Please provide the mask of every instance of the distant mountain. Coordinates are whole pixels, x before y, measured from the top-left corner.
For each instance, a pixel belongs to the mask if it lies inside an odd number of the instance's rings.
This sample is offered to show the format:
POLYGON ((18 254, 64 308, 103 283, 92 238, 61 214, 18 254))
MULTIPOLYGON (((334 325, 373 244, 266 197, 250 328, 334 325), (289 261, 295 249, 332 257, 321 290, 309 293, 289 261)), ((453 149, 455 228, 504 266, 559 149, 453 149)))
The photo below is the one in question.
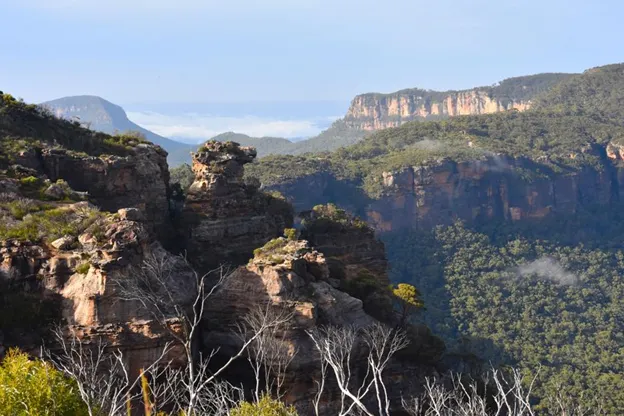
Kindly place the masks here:
POLYGON ((222 141, 220 142, 229 141, 233 141, 245 146, 251 146, 255 147, 258 153, 258 157, 262 157, 271 154, 288 154, 295 144, 292 142, 284 138, 270 137, 262 137, 258 138, 239 133, 231 132, 226 132, 213 137, 212 140, 222 141))
POLYGON ((90 129, 110 134, 118 132, 136 131, 141 133, 150 141, 164 148, 169 154, 168 160, 169 164, 174 166, 190 160, 189 152, 197 146, 178 142, 158 135, 140 126, 129 120, 123 108, 100 97, 84 95, 66 97, 42 103, 40 104, 48 108, 59 117, 78 120, 82 123, 89 125, 90 129))

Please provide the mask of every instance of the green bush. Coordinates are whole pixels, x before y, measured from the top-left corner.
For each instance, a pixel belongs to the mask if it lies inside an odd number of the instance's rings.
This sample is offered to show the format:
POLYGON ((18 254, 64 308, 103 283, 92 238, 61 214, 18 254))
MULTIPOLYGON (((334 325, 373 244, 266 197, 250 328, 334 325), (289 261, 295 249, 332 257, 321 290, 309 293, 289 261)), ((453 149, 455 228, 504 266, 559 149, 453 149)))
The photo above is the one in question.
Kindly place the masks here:
POLYGON ((20 179, 20 184, 25 187, 30 187, 30 188, 41 185, 41 180, 38 178, 34 176, 29 176, 24 178, 20 179))
POLYGON ((81 399, 75 382, 67 378, 49 364, 39 360, 30 360, 26 354, 14 349, 11 349, 0 366, 0 414, 10 416, 25 416, 29 415, 46 416, 80 416, 88 414, 84 404, 81 399))
POLYGON ((284 230, 284 236, 289 240, 295 240, 297 239, 297 235, 298 233, 296 229, 292 228, 288 228, 284 230))
POLYGON ((36 201, 24 198, 19 198, 9 202, 0 203, 0 208, 7 209, 13 218, 18 220, 22 220, 26 215, 31 213, 38 212, 46 208, 46 207, 36 202, 36 201))
POLYGON ((297 416, 297 412, 293 406, 288 407, 283 403, 268 396, 263 396, 259 402, 255 403, 244 402, 230 412, 230 416, 297 416))
POLYGON ((85 262, 76 267, 76 269, 75 269, 77 273, 85 275, 87 274, 91 266, 90 263, 86 262, 85 262))
POLYGON ((20 240, 26 240, 35 241, 42 240, 52 241, 66 235, 77 236, 94 223, 105 215, 94 209, 86 209, 85 212, 76 212, 69 208, 56 208, 32 213, 23 217, 23 220, 13 225, 8 225, 0 222, 0 239, 7 239, 12 238, 20 240))

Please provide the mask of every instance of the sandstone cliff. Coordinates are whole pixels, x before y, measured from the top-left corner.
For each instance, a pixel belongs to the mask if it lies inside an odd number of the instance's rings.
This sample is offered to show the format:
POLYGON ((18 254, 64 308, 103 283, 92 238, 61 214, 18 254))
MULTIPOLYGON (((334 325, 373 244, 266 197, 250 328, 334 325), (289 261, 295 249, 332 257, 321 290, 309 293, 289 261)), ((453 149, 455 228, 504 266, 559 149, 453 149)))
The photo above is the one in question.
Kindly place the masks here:
POLYGON ((397 127, 406 122, 416 120, 438 119, 454 116, 487 114, 513 110, 524 111, 530 108, 533 98, 540 93, 546 91, 564 79, 568 78, 568 74, 541 74, 532 76, 506 79, 496 86, 490 87, 480 87, 469 90, 444 92, 419 89, 407 89, 388 94, 370 93, 356 96, 352 101, 344 120, 349 127, 354 129, 368 131, 378 130, 393 127, 397 127))
POLYGON ((282 234, 283 230, 292 224, 292 211, 289 204, 279 198, 258 190, 259 183, 246 183, 243 178, 243 166, 253 160, 256 156, 255 148, 241 147, 236 143, 209 141, 193 156, 193 169, 195 180, 188 190, 183 215, 186 248, 190 257, 201 270, 208 270, 223 264, 244 264, 252 255, 253 250, 273 238, 282 234))
MULTIPOLYGON (((449 224, 458 219, 473 223, 482 223, 493 220, 514 221, 546 218, 550 213, 573 214, 582 208, 597 205, 606 207, 621 200, 620 195, 624 194, 624 168, 622 146, 613 142, 606 145, 589 145, 582 151, 592 153, 601 163, 595 166, 587 166, 574 170, 555 171, 552 165, 520 157, 490 155, 479 160, 457 162, 449 159, 440 159, 394 171, 383 172, 372 180, 380 190, 378 197, 372 197, 363 191, 361 181, 337 179, 330 173, 323 172, 267 187, 278 191, 296 201, 296 210, 305 210, 327 202, 328 196, 338 205, 362 217, 380 232, 395 231, 406 227, 427 229, 442 224, 449 224)), ((567 158, 573 160, 577 154, 568 154, 567 158)))
MULTIPOLYGON (((183 282, 194 278, 192 269, 178 258, 166 252, 147 230, 144 215, 137 209, 123 209, 115 214, 102 214, 85 201, 62 207, 70 221, 77 222, 87 215, 91 219, 73 235, 67 234, 53 242, 44 240, 37 243, 12 239, 3 241, 0 251, 0 277, 3 287, 3 300, 9 307, 18 309, 12 311, 12 316, 28 317, 11 322, 3 318, 4 341, 10 345, 19 345, 23 348, 34 348, 49 336, 50 326, 63 324, 64 330, 74 332, 83 340, 103 340, 109 347, 123 349, 130 370, 136 373, 141 366, 147 366, 161 353, 164 343, 172 339, 171 334, 154 321, 151 315, 145 312, 136 301, 126 301, 119 293, 119 280, 135 278, 146 261, 157 259, 174 267, 179 280, 183 282)), ((179 351, 172 349, 170 359, 179 358, 179 351)), ((178 293, 182 303, 189 294, 178 293)))

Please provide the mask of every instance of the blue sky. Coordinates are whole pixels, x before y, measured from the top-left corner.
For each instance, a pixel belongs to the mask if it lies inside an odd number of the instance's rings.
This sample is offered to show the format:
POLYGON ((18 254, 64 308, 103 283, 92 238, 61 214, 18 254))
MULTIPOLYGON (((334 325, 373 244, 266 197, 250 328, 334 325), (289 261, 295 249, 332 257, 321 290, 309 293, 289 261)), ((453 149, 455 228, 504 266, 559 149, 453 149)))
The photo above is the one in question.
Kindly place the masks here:
MULTIPOLYGON (((491 84, 506 77, 542 72, 577 72, 593 66, 623 61, 624 2, 615 0, 580 1, 576 0, 434 0, 307 0, 224 0, 0 0, 3 34, 0 38, 0 88, 33 102, 80 94, 100 95, 137 113, 154 112, 152 107, 203 103, 326 102, 346 106, 354 95, 369 91, 388 92, 404 88, 458 89, 491 84)), ((314 117, 339 116, 318 110, 314 117)))

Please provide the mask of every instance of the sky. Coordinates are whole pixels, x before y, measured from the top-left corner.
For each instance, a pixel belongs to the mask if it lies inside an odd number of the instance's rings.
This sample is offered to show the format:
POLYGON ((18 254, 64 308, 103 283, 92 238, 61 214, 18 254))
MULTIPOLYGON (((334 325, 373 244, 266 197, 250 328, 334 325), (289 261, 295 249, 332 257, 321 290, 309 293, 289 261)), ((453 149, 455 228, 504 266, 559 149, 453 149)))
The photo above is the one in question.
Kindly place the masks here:
POLYGON ((157 125, 168 121, 158 115, 169 117, 168 123, 185 123, 198 114, 208 123, 210 117, 258 117, 269 122, 322 120, 343 115, 354 95, 366 92, 389 92, 404 88, 459 89, 492 84, 507 77, 544 72, 579 72, 590 67, 624 61, 622 50, 624 3, 620 0, 515 0, 357 0, 49 0, 0 0, 4 36, 0 36, 0 89, 34 103, 70 95, 90 94, 102 96, 157 125), (274 103, 284 104, 273 114, 253 114, 274 103), (204 104, 220 105, 230 110, 194 110, 204 104), (291 114, 290 109, 308 105, 310 114, 291 114))

